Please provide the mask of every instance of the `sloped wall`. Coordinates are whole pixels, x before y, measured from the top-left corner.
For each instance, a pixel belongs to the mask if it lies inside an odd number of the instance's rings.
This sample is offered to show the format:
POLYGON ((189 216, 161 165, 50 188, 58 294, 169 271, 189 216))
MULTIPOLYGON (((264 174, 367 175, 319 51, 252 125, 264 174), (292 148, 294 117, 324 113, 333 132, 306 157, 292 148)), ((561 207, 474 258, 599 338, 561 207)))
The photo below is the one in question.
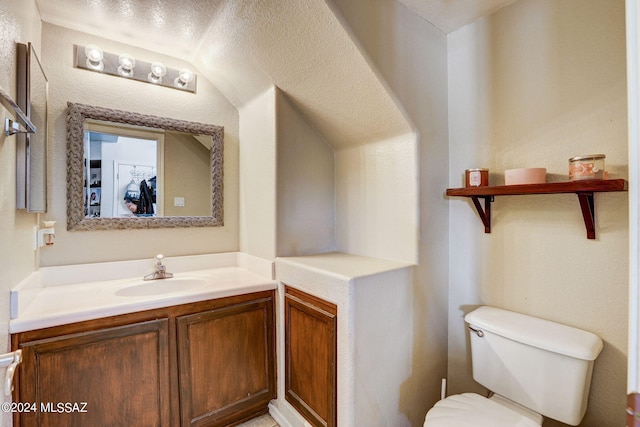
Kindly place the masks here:
POLYGON ((355 145, 394 137, 411 131, 410 126, 381 81, 324 0, 303 0, 239 1, 227 0, 217 5, 218 11, 199 48, 194 62, 201 72, 238 108, 274 86, 286 93, 291 103, 327 141, 334 148, 355 145))

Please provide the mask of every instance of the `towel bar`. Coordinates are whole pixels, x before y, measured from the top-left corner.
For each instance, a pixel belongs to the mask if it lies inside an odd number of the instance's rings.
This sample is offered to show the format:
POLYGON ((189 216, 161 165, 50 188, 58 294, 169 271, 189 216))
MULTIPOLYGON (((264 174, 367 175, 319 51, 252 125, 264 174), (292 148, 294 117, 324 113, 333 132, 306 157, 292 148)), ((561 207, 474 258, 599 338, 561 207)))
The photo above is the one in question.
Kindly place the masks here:
POLYGON ((0 368, 5 367, 7 368, 5 375, 4 388, 5 395, 10 395, 13 390, 13 379, 15 371, 17 367, 22 361, 22 350, 16 350, 16 351, 4 354, 0 354, 0 368))

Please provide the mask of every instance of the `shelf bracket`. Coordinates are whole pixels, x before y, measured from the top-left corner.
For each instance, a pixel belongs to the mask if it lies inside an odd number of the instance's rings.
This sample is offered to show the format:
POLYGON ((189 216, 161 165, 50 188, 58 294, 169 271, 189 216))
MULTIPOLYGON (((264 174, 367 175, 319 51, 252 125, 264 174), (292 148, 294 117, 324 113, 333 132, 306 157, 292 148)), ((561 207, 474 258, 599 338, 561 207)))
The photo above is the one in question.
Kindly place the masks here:
POLYGON ((485 229, 485 233, 491 233, 491 204, 494 200, 494 196, 471 196, 474 205, 484 225, 485 229), (484 199, 484 209, 479 200, 480 198, 484 199))
POLYGON ((587 233, 587 239, 596 239, 595 230, 595 217, 594 196, 594 192, 577 192, 584 221, 587 233))

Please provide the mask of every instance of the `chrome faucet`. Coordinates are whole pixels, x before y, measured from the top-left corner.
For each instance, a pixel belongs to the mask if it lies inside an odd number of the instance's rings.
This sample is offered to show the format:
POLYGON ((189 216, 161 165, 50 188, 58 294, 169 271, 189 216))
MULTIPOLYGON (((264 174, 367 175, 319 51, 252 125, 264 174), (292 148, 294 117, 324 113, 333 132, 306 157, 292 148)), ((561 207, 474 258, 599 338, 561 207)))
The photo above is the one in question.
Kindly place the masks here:
POLYGON ((151 274, 144 276, 144 280, 153 280, 169 278, 173 277, 173 273, 166 272, 166 267, 161 263, 164 258, 163 254, 159 254, 155 256, 156 265, 155 263, 154 271, 151 274))

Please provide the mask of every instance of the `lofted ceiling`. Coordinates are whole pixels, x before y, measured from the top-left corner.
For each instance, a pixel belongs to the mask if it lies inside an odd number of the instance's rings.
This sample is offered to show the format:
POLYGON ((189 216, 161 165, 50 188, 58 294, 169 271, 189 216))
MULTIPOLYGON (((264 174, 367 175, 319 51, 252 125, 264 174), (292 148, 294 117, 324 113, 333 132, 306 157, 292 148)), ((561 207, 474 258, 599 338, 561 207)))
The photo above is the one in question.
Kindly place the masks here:
MULTIPOLYGON (((270 0, 266 1, 226 0, 36 0, 42 21, 189 61, 239 109, 274 85, 281 89, 298 109, 327 140, 335 148, 385 139, 412 131, 411 127, 385 85, 333 11, 328 0, 270 0)), ((446 33, 515 0, 398 0, 446 33)))
POLYGON ((488 15, 501 8, 515 2, 517 0, 397 0, 415 13, 427 20, 447 34, 475 21, 481 17, 488 15))
MULTIPOLYGON (((220 8, 225 4, 224 0, 36 0, 43 21, 64 27, 101 36, 186 60, 193 61, 220 8)), ((517 0, 397 0, 416 13, 446 33, 453 31, 517 0)))

